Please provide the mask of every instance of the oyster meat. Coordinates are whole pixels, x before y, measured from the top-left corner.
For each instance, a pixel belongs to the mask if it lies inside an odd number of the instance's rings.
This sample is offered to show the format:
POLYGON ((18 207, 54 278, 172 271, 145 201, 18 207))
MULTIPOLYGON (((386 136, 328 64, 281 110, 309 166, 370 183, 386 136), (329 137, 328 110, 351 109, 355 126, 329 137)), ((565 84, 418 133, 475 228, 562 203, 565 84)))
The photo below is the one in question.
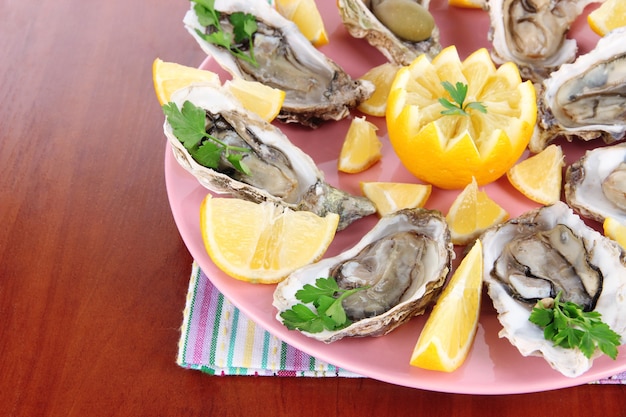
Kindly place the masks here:
POLYGON ((626 26, 614 30, 599 40, 595 48, 589 52, 578 57, 574 63, 564 65, 543 82, 543 86, 538 90, 538 121, 528 148, 534 152, 539 152, 557 137, 564 136, 570 141, 574 138, 585 140, 601 139, 608 144, 623 140, 626 135, 626 26))
POLYGON ((398 65, 408 65, 418 56, 424 53, 432 57, 440 53, 439 30, 428 10, 430 0, 337 0, 339 11, 343 24, 351 35, 356 38, 365 38, 369 44, 379 50, 388 61, 398 65), (415 11, 407 14, 405 9, 410 9, 415 11), (394 27, 397 22, 406 22, 401 25, 394 27), (403 18, 398 18, 396 14, 401 14, 403 18), (413 14, 417 15, 417 19, 412 18, 413 14), (396 13, 394 9, 402 11, 396 13))
POLYGON ((598 311, 602 316, 602 320, 623 338, 626 336, 626 261, 619 245, 586 225, 564 202, 533 210, 490 229, 482 235, 484 268, 484 281, 498 315, 498 319, 503 327, 499 335, 506 338, 525 356, 541 356, 556 370, 569 377, 576 377, 589 370, 595 358, 601 354, 599 350, 589 359, 579 350, 560 347, 544 338, 543 329, 529 321, 531 310, 537 301, 547 297, 553 298, 561 291, 561 301, 571 301, 583 306, 586 311, 598 311))
POLYGON ((488 0, 486 6, 489 12, 491 25, 488 36, 492 43, 492 59, 499 64, 509 61, 515 62, 518 66, 522 77, 537 83, 549 76, 551 72, 559 68, 563 64, 574 60, 577 53, 577 45, 576 40, 567 38, 570 26, 587 5, 598 0, 488 0))
POLYGON ((626 224, 626 143, 619 144, 606 146, 587 151, 584 156, 569 166, 566 171, 564 189, 567 202, 573 208, 582 216, 602 223, 608 216, 626 224))
MULTIPOLYGON (((284 18, 265 0, 215 0, 214 6, 220 13, 220 25, 224 31, 233 31, 229 18, 233 13, 247 13, 256 17, 257 29, 253 36, 253 50, 258 66, 235 56, 227 49, 207 41, 206 36, 212 33, 212 27, 201 25, 194 2, 184 18, 185 27, 205 52, 234 77, 260 82, 269 86, 286 91, 283 106, 277 118, 284 122, 297 122, 314 128, 326 120, 339 120, 345 118, 351 109, 370 97, 375 87, 369 81, 352 79, 346 72, 312 45, 304 36, 293 22, 284 18)), ((241 48, 249 51, 249 45, 243 44, 241 48)))
POLYGON ((343 307, 352 323, 347 327, 334 331, 325 330, 319 333, 302 332, 307 336, 329 343, 349 336, 379 336, 388 333, 412 317, 423 313, 429 304, 437 298, 449 272, 454 254, 449 232, 445 219, 440 212, 419 208, 401 210, 383 217, 355 246, 340 254, 296 270, 275 288, 273 305, 278 309, 277 320, 284 322, 280 314, 299 302, 294 294, 306 284, 314 284, 319 277, 333 277, 341 288, 349 289, 369 285, 368 289, 357 292, 344 299, 343 307))
POLYGON ((230 195, 255 202, 270 201, 298 210, 307 210, 323 216, 329 212, 338 213, 340 217, 338 229, 342 229, 358 218, 375 213, 375 207, 368 198, 351 195, 326 183, 323 174, 316 166, 312 158, 295 145, 275 126, 243 108, 239 101, 224 87, 207 84, 197 84, 177 91, 172 96, 172 101, 181 109, 186 100, 206 111, 206 132, 227 144, 248 149, 242 160, 251 170, 249 176, 240 172, 222 155, 218 169, 208 168, 196 162, 175 134, 167 118, 164 124, 164 131, 178 162, 198 179, 201 184, 212 192, 230 195))

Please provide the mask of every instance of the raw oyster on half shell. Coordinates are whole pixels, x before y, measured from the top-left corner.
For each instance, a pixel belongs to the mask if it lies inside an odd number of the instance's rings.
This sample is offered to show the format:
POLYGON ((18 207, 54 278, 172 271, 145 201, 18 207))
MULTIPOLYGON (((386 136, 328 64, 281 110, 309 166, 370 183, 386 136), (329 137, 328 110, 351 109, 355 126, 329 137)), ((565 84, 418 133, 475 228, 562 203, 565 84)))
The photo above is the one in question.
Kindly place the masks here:
MULTIPOLYGON (((209 42, 204 37, 210 29, 201 24, 193 2, 192 7, 184 17, 185 27, 205 52, 216 60, 219 65, 233 76, 259 82, 284 91, 285 95, 283 106, 277 118, 284 122, 297 122, 314 128, 326 120, 340 120, 349 115, 350 110, 371 96, 374 90, 373 84, 368 81, 352 79, 344 70, 314 47, 293 22, 283 17, 265 0, 215 0, 214 6, 221 14, 220 25, 226 30, 232 31, 232 25, 229 20, 230 15, 237 12, 250 14, 255 17, 258 28, 253 37, 253 50, 258 66, 236 57, 226 49, 209 42)), ((241 48, 249 49, 248 45, 241 48)))
POLYGON ((608 216, 626 224, 626 143, 615 144, 587 151, 583 157, 571 164, 566 171, 564 189, 567 203, 582 216, 602 223, 608 216))
POLYGON ((543 329, 529 321, 531 310, 537 301, 547 297, 553 298, 561 291, 561 300, 574 302, 584 307, 586 311, 596 311, 600 313, 604 322, 622 337, 626 337, 626 261, 619 245, 586 225, 564 202, 533 210, 486 231, 480 238, 483 244, 484 278, 489 295, 498 314, 498 319, 503 327, 499 335, 506 338, 525 356, 541 356, 556 370, 569 377, 576 377, 589 370, 595 358, 601 354, 599 350, 589 359, 579 350, 559 347, 544 338, 543 329))
POLYGON ((574 63, 564 65, 545 80, 542 87, 538 92, 538 121, 528 148, 533 152, 539 152, 557 137, 562 136, 571 141, 575 138, 586 140, 601 139, 607 144, 622 140, 626 135, 626 26, 611 32, 599 40, 595 48, 586 54, 579 56, 574 63))
MULTIPOLYGON (((435 56, 440 52, 439 31, 428 11, 430 0, 336 0, 340 15, 344 25, 350 34, 356 38, 365 38, 369 44, 379 50, 388 61, 398 65, 408 65, 418 56, 425 53, 431 57, 435 56), (376 11, 383 9, 390 9, 397 6, 406 7, 406 3, 418 3, 411 7, 424 10, 417 14, 421 17, 417 20, 406 24, 409 30, 420 28, 417 32, 422 32, 427 28, 433 27, 429 35, 423 39, 419 36, 413 40, 406 39, 393 32, 389 27, 390 23, 383 24, 387 14, 386 10, 376 11)), ((394 21, 405 20, 396 18, 389 14, 394 21)), ((402 33, 400 28, 394 29, 397 33, 402 33)))
POLYGON ((386 334, 414 316, 421 314, 438 296, 449 272, 454 254, 449 232, 445 219, 440 212, 419 208, 401 210, 383 217, 355 246, 338 255, 298 269, 278 285, 275 291, 273 304, 278 311, 277 318, 282 323, 281 313, 299 303, 294 294, 306 284, 314 284, 317 278, 333 277, 341 288, 349 289, 369 285, 368 289, 352 294, 343 301, 343 306, 352 323, 348 327, 334 331, 325 330, 319 333, 302 332, 307 336, 329 343, 349 336, 378 336, 386 334))
POLYGON ((203 186, 215 193, 227 194, 255 202, 270 201, 298 210, 310 211, 322 216, 330 212, 337 213, 340 217, 338 229, 342 229, 357 219, 375 213, 375 206, 368 198, 351 195, 326 183, 322 172, 316 166, 312 158, 295 145, 275 126, 242 107, 241 103, 223 86, 197 84, 177 91, 172 96, 172 100, 180 109, 186 100, 206 111, 206 130, 209 134, 230 145, 250 149, 241 160, 252 170, 249 176, 236 170, 223 156, 218 169, 207 168, 196 162, 174 133, 167 119, 164 124, 164 132, 173 150, 177 161, 188 171, 194 175, 203 186))
POLYGON ((563 64, 574 60, 578 50, 576 40, 567 38, 570 26, 587 5, 598 0, 488 0, 486 6, 489 12, 491 26, 488 36, 492 43, 492 59, 499 64, 509 61, 515 62, 519 67, 521 76, 536 83, 540 82, 563 64))

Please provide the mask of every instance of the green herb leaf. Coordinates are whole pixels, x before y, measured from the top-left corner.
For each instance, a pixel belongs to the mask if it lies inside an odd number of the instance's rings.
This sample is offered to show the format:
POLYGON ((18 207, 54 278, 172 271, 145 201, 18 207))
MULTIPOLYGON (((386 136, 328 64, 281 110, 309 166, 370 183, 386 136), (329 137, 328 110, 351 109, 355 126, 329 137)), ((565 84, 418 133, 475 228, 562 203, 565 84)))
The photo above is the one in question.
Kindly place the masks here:
POLYGON ((333 278, 318 278, 315 283, 315 285, 305 284, 302 289, 298 290, 295 295, 297 299, 305 303, 313 303, 321 297, 326 296, 333 297, 336 292, 340 290, 336 282, 333 278))
POLYGON ((471 109, 479 111, 483 113, 487 113, 487 109, 485 105, 480 102, 469 102, 465 107, 465 109, 471 109))
POLYGON ((445 107, 445 110, 441 111, 441 114, 448 115, 470 115, 461 108, 444 98, 439 98, 438 100, 443 107, 445 107))
POLYGON ((258 63, 254 55, 254 46, 253 37, 258 28, 255 16, 251 14, 242 12, 235 12, 230 15, 229 20, 233 26, 233 32, 232 34, 225 31, 220 23, 221 12, 215 9, 214 4, 214 0, 190 0, 196 3, 194 7, 199 23, 207 28, 207 33, 197 30, 196 33, 208 42, 226 49, 234 56, 247 62, 258 68, 258 63), (247 52, 236 45, 245 45, 247 52))
POLYGON ((235 153, 235 154, 228 152, 226 156, 227 160, 232 164, 234 168, 240 172, 244 173, 246 175, 251 175, 252 173, 249 167, 244 163, 243 159, 244 153, 235 153))
POLYGON ((553 320, 553 313, 551 309, 543 308, 534 308, 531 315, 532 317, 531 321, 539 326, 543 328, 549 325, 553 320))
POLYGON ((194 0, 192 1, 201 6, 202 6, 209 11, 213 11, 215 10, 214 7, 215 0, 194 0))
POLYGON ((589 359, 597 349, 613 359, 617 357, 618 352, 617 347, 621 342, 621 337, 605 323, 601 321, 601 314, 596 311, 585 312, 582 307, 570 301, 560 301, 562 293, 560 291, 555 298, 552 307, 546 307, 542 302, 538 302, 531 312, 528 320, 544 329, 544 336, 547 340, 551 340, 555 345, 565 348, 578 348, 589 359))
POLYGON ((317 304, 317 310, 320 315, 328 317, 332 320, 333 327, 337 328, 343 326, 348 320, 345 311, 342 306, 340 299, 336 299, 332 297, 327 296, 323 296, 314 304, 317 304))
POLYGON ((163 105, 162 108, 168 122, 172 128, 173 133, 179 140, 195 161, 201 165, 213 169, 218 169, 222 154, 232 164, 235 169, 247 175, 251 174, 249 167, 242 160, 244 154, 251 151, 245 148, 232 146, 224 143, 206 132, 206 113, 204 109, 196 106, 189 101, 185 101, 181 109, 174 102, 170 102, 163 105))
POLYGON ((174 135, 182 142, 186 149, 190 150, 198 147, 202 139, 206 136, 205 125, 205 119, 206 115, 203 109, 197 107, 187 100, 180 111, 175 103, 171 102, 164 104, 162 108, 165 115, 173 130, 174 135))
POLYGON ((197 33, 210 43, 223 47, 227 49, 231 49, 231 39, 226 33, 222 32, 214 32, 209 34, 205 34, 198 30, 196 30, 197 33))
POLYGON ((444 88, 450 95, 453 100, 458 103, 461 108, 466 97, 468 89, 468 85, 457 81, 456 86, 453 86, 449 81, 443 81, 442 84, 444 88))
POLYGON ((487 112, 486 106, 479 102, 472 102, 465 104, 464 103, 466 99, 468 89, 468 85, 461 82, 456 82, 456 86, 448 81, 443 81, 441 84, 448 93, 454 102, 454 103, 445 98, 439 98, 438 102, 446 109, 440 112, 444 115, 462 115, 467 116, 470 114, 466 111, 470 109, 479 111, 483 113, 487 112))
POLYGON ((298 300, 308 304, 312 304, 315 311, 304 304, 295 304, 290 309, 283 312, 280 315, 285 326, 290 329, 296 329, 312 333, 316 333, 326 330, 336 330, 346 327, 351 324, 342 305, 342 301, 347 297, 359 291, 369 288, 369 286, 360 287, 348 290, 339 288, 333 277, 327 278, 318 278, 314 285, 308 284, 304 285, 302 289, 298 290, 295 295, 298 300))
POLYGON ((230 17, 230 21, 233 26, 233 30, 236 42, 240 43, 247 40, 251 40, 253 35, 258 29, 256 19, 252 14, 240 12, 234 12, 230 17))
POLYGON ((314 312, 306 306, 302 304, 296 304, 289 310, 284 311, 279 315, 283 318, 285 326, 291 330, 300 330, 312 333, 320 333, 324 328, 324 324, 322 319, 314 312))
POLYGON ((196 4, 194 6, 194 10, 198 18, 200 25, 207 27, 214 27, 219 28, 219 15, 214 8, 214 0, 195 0, 196 4))
POLYGON ((616 347, 620 345, 621 341, 620 335, 615 332, 605 323, 600 322, 589 328, 589 336, 597 345, 603 353, 612 358, 616 359, 618 352, 616 347))
POLYGON ((219 163, 223 150, 219 145, 211 141, 206 141, 195 150, 194 149, 192 156, 200 165, 208 167, 217 167, 219 163))
POLYGON ((590 334, 591 333, 583 333, 580 340, 580 341, 578 345, 580 350, 584 353, 585 356, 589 358, 594 352, 596 347, 593 339, 590 334))

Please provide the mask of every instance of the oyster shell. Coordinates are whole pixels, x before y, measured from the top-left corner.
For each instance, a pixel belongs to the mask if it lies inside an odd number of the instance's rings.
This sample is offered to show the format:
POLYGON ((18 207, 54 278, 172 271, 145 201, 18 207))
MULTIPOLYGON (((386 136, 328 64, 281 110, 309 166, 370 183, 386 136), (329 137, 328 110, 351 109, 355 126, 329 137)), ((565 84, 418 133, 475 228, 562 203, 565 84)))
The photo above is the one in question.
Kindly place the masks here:
POLYGON ((318 277, 334 277, 340 287, 349 288, 371 285, 369 289, 355 293, 344 300, 343 306, 352 322, 348 327, 335 331, 324 330, 320 333, 302 332, 307 336, 329 343, 349 336, 378 336, 386 334, 414 316, 423 313, 429 304, 437 298, 449 272, 454 254, 449 232, 445 219, 440 212, 418 208, 401 210, 383 217, 355 246, 334 257, 324 259, 295 271, 275 288, 273 304, 278 311, 277 319, 282 322, 280 314, 299 302, 294 294, 306 284, 314 284, 318 277))
POLYGON ((499 64, 509 61, 515 62, 519 67, 521 76, 536 83, 540 82, 564 63, 573 61, 577 53, 577 45, 576 40, 566 38, 570 26, 587 5, 598 0, 487 0, 486 7, 489 12, 491 26, 488 36, 492 44, 492 59, 499 64))
POLYGON ((255 202, 270 201, 298 210, 307 210, 322 216, 329 212, 338 213, 340 217, 338 229, 342 229, 358 218, 375 213, 375 206, 368 198, 351 195, 326 183, 323 174, 308 155, 289 141, 287 137, 275 126, 243 108, 238 100, 224 87, 206 84, 197 84, 177 91, 172 96, 172 100, 180 109, 186 100, 207 111, 206 128, 210 134, 231 145, 248 148, 251 152, 244 154, 243 161, 252 171, 250 175, 239 173, 223 156, 218 170, 205 167, 196 162, 175 135, 167 119, 164 124, 164 132, 173 150, 177 161, 188 171, 194 175, 203 186, 215 193, 226 194, 255 202))
POLYGON ((579 56, 574 63, 564 65, 544 81, 542 88, 538 92, 538 122, 528 148, 534 152, 539 152, 558 136, 564 136, 570 141, 574 138, 585 140, 601 139, 608 144, 623 140, 626 134, 626 26, 615 30, 600 39, 595 48, 586 54, 579 56))
POLYGON ((591 368, 594 358, 600 355, 599 350, 588 360, 580 350, 559 347, 544 338, 543 329, 527 320, 536 301, 545 297, 555 297, 558 291, 562 289, 562 300, 575 302, 601 314, 603 321, 622 337, 626 337, 626 262, 622 251, 618 244, 589 227, 563 201, 553 205, 530 211, 514 219, 488 230, 481 236, 484 258, 484 281, 503 328, 499 333, 500 337, 505 337, 525 356, 541 356, 556 370, 569 377, 577 377, 591 368))
POLYGON ((282 16, 264 0, 215 0, 214 8, 222 13, 221 26, 225 28, 233 28, 227 17, 236 12, 249 13, 256 17, 258 29, 254 36, 254 55, 259 65, 256 67, 242 59, 236 58, 227 50, 206 41, 202 36, 208 29, 200 23, 193 5, 184 18, 185 27, 204 51, 215 59, 218 64, 233 76, 259 82, 285 91, 284 104, 276 119, 286 122, 297 122, 314 128, 326 120, 339 120, 345 118, 351 109, 370 97, 374 90, 373 84, 365 80, 354 80, 341 68, 317 49, 304 37, 295 24, 282 16))
POLYGON ((602 223, 606 217, 612 217, 626 224, 626 144, 622 143, 615 145, 607 146, 587 151, 583 157, 571 164, 566 171, 564 188, 566 199, 569 205, 585 217, 602 223))
MULTIPOLYGON (((369 44, 379 50, 388 61, 398 65, 408 65, 418 56, 424 53, 432 57, 436 56, 441 50, 439 39, 439 29, 435 25, 430 37, 424 40, 415 42, 402 39, 397 36, 378 19, 370 8, 370 0, 336 0, 340 15, 344 25, 350 34, 356 38, 365 38, 369 44)), ((427 11, 429 6, 429 0, 418 1, 427 11)))

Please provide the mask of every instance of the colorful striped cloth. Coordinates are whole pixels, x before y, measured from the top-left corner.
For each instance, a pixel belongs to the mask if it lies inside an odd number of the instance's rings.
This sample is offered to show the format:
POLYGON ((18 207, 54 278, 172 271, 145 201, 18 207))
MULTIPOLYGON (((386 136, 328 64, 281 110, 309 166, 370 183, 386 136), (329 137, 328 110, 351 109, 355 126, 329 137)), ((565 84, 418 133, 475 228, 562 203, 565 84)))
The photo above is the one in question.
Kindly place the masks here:
MULTIPOLYGON (((313 377, 361 377, 359 375, 326 363, 292 347, 258 326, 244 315, 217 290, 194 261, 183 317, 177 362, 181 367, 198 370, 213 375, 245 375, 268 376, 313 377)), ((626 384, 626 372, 593 383, 597 384, 626 384)))
POLYGON ((182 367, 199 370, 214 375, 296 376, 301 377, 356 377, 360 376, 317 359, 289 345, 267 332, 245 316, 217 290, 194 261, 186 302, 177 362, 182 367))

